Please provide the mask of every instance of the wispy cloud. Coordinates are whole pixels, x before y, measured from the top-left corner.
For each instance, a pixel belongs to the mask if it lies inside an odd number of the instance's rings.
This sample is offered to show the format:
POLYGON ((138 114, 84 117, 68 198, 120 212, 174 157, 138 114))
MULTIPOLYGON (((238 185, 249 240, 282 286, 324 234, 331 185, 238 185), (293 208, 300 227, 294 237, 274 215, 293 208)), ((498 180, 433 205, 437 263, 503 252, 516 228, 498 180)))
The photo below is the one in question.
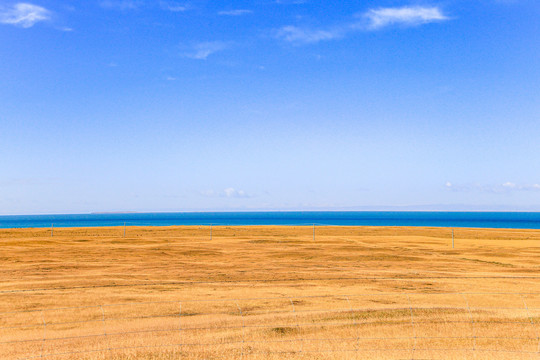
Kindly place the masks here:
POLYGON ((251 14, 254 12, 252 10, 244 9, 235 9, 233 10, 226 10, 218 12, 218 15, 225 16, 239 16, 251 14))
POLYGON ((134 10, 140 8, 140 7, 145 4, 141 1, 139 0, 104 0, 100 2, 100 4, 103 8, 121 10, 134 10))
POLYGON ((231 187, 232 188, 227 188, 221 191, 217 191, 211 190, 202 191, 201 194, 202 195, 206 197, 214 197, 235 198, 250 198, 251 196, 246 193, 246 192, 242 190, 238 190, 231 187))
POLYGON ((540 191, 540 184, 534 183, 536 184, 516 184, 511 182, 507 182, 503 184, 502 183, 502 187, 509 190, 514 191, 512 190, 519 191, 540 191))
POLYGON ((172 12, 183 12, 188 10, 191 8, 190 5, 184 3, 180 3, 173 1, 168 1, 164 0, 152 2, 146 2, 142 0, 100 0, 100 6, 106 9, 126 11, 131 10, 137 10, 143 8, 156 8, 172 12))
POLYGON ((220 41, 212 41, 208 42, 202 42, 197 44, 193 46, 193 49, 189 52, 185 53, 184 56, 189 58, 201 60, 205 60, 211 55, 217 52, 225 50, 229 47, 229 43, 224 42, 220 41))
POLYGON ((237 190, 233 188, 228 188, 223 191, 225 197, 232 198, 245 198, 250 197, 242 190, 237 190))
POLYGON ((24 28, 29 28, 39 22, 50 20, 52 13, 48 10, 40 6, 27 3, 18 3, 9 8, 4 8, 0 7, 0 23, 18 26, 24 28))
POLYGON ((174 2, 166 1, 160 1, 160 6, 162 9, 174 12, 182 12, 186 11, 190 9, 190 6, 186 4, 182 4, 174 2))
POLYGON ((339 39, 343 38, 352 33, 366 31, 375 31, 393 25, 412 26, 447 20, 450 19, 437 7, 418 7, 382 8, 372 9, 358 15, 359 19, 324 29, 315 29, 290 25, 282 27, 275 31, 275 37, 294 44, 307 44, 339 39))
POLYGON ((276 37, 289 42, 298 44, 301 43, 307 44, 308 43, 314 43, 327 40, 331 40, 343 37, 346 33, 346 28, 337 28, 329 30, 325 30, 309 29, 289 25, 291 26, 285 26, 276 31, 276 37))
POLYGON ((445 183, 445 188, 451 191, 460 192, 477 192, 492 193, 497 194, 514 192, 519 191, 540 191, 540 184, 536 183, 532 184, 518 184, 510 182, 506 182, 502 184, 493 185, 471 184, 454 184, 450 182, 445 183))
POLYGON ((449 19, 442 11, 439 7, 406 6, 405 7, 393 8, 385 8, 371 9, 362 15, 369 20, 368 29, 375 30, 394 25, 403 25, 412 26, 435 22, 443 21, 449 19))
POLYGON ((8 179, 4 179, 0 180, 0 188, 3 187, 11 187, 28 186, 32 186, 46 184, 56 180, 58 179, 50 178, 6 178, 8 179))

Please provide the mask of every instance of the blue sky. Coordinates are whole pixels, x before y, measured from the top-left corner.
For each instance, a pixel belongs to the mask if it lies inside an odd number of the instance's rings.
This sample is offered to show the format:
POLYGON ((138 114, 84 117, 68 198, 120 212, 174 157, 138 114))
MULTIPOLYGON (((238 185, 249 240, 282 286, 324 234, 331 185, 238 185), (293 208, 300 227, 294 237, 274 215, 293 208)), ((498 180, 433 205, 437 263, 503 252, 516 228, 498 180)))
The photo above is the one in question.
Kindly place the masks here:
POLYGON ((141 211, 371 209, 540 210, 540 3, 536 0, 346 1, 294 0, 223 1, 111 0, 65 1, 41 0, 22 2, 1 0, 0 5, 0 214, 79 213, 98 211, 141 211))

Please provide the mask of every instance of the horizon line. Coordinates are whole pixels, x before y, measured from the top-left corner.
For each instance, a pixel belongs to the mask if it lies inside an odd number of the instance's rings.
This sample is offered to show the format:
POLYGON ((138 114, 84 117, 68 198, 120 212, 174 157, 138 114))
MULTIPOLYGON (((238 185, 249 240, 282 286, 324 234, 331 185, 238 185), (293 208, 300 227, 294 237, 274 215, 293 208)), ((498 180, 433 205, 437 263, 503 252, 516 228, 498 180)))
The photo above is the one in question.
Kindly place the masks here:
MULTIPOLYGON (((168 210, 160 211, 112 211, 80 212, 54 213, 0 214, 0 217, 21 216, 51 216, 74 215, 121 215, 144 214, 167 214, 198 213, 202 214, 209 213, 283 213, 302 212, 306 213, 327 212, 329 213, 334 212, 387 212, 438 212, 457 213, 461 212, 468 213, 482 212, 489 213, 540 213, 540 210, 484 209, 454 209, 450 210, 440 209, 403 209, 401 206, 396 209, 389 208, 385 209, 347 209, 349 210, 331 209, 320 210, 312 209, 305 210, 295 209, 288 209, 284 210, 274 209, 259 210, 255 209, 240 209, 202 210, 176 210, 172 211, 168 210)), ((407 206, 402 206, 406 208, 407 206)))

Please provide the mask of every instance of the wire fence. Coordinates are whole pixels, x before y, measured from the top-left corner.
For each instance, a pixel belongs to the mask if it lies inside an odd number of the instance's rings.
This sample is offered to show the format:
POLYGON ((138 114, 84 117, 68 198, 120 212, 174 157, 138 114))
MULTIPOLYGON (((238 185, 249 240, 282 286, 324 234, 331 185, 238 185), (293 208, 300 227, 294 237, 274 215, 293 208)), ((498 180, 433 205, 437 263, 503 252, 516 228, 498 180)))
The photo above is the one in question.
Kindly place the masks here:
POLYGON ((260 279, 225 280, 185 281, 156 281, 140 283, 113 284, 91 285, 38 288, 0 290, 0 294, 44 292, 72 290, 110 288, 122 288, 153 287, 183 285, 222 284, 271 283, 306 282, 329 281, 359 281, 363 280, 370 281, 423 281, 428 280, 432 281, 443 280, 486 280, 490 279, 495 280, 540 280, 540 276, 518 276, 493 275, 453 276, 449 275, 431 276, 416 275, 416 276, 403 275, 394 277, 369 276, 357 277, 320 277, 298 278, 260 279))
MULTIPOLYGON (((51 224, 47 226, 30 228, 6 228, 0 227, 0 231, 11 231, 16 230, 23 231, 29 234, 50 237, 60 236, 75 231, 96 237, 103 236, 129 237, 138 235, 138 231, 148 227, 165 230, 179 227, 191 230, 198 230, 198 235, 202 238, 211 239, 215 236, 223 235, 229 229, 246 228, 253 232, 253 229, 276 228, 292 229, 293 228, 304 229, 304 235, 316 239, 320 232, 326 229, 345 228, 362 230, 368 228, 393 229, 397 232, 414 230, 420 232, 424 230, 444 231, 446 237, 451 241, 453 236, 464 239, 477 240, 486 229, 498 231, 502 234, 508 231, 515 233, 523 233, 529 235, 528 240, 540 240, 538 229, 534 228, 491 228, 433 225, 390 225, 348 224, 313 222, 262 223, 246 224, 236 224, 224 221, 211 223, 193 223, 181 225, 165 225, 149 223, 129 222, 107 223, 103 225, 98 225, 91 223, 84 223, 84 227, 67 223, 63 225, 51 224)), ((489 241, 509 241, 504 235, 499 238, 490 237, 489 241)))
POLYGON ((172 358, 201 359, 219 358, 250 359, 283 358, 365 358, 440 359, 473 357, 478 358, 540 358, 540 293, 380 293, 356 295, 323 295, 309 296, 165 301, 159 302, 141 302, 15 311, 0 314, 0 359, 65 358, 69 359, 172 358))
MULTIPOLYGON (((540 359, 540 292, 536 292, 539 277, 533 265, 527 264, 529 272, 452 272, 429 269, 415 274, 405 268, 388 270, 376 268, 372 276, 363 269, 353 271, 339 263, 332 264, 332 275, 286 272, 280 277, 262 272, 252 278, 208 279, 203 276, 171 281, 127 280, 123 283, 107 283, 103 280, 80 283, 74 282, 44 284, 39 282, 25 284, 16 288, 6 286, 0 293, 6 299, 26 299, 19 305, 30 309, 0 313, 0 359, 167 359, 281 359, 285 358, 330 359, 540 359), (287 287, 303 287, 312 284, 307 296, 284 296, 226 299, 214 297, 201 300, 181 299, 170 301, 95 304, 96 290, 90 299, 88 294, 96 289, 129 288, 134 294, 150 291, 156 294, 174 285, 190 288, 194 285, 244 284, 248 288, 275 283, 286 283, 287 287), (472 281, 497 280, 496 284, 521 283, 520 287, 509 287, 507 292, 450 292, 405 285, 417 282, 440 282, 450 286, 449 280, 467 280, 472 281), (323 295, 325 290, 317 290, 319 283, 345 281, 355 284, 365 281, 391 283, 396 292, 379 292, 343 295, 323 295), (65 290, 77 297, 76 305, 85 301, 93 305, 35 309, 31 299, 38 301, 36 296, 60 296, 65 290)), ((272 248, 287 251, 286 247, 274 246, 278 242, 295 246, 300 238, 303 243, 332 242, 333 229, 320 224, 302 224, 303 228, 289 236, 276 236, 276 229, 199 226, 176 232, 167 230, 149 240, 149 249, 168 247, 170 254, 186 244, 212 244, 220 239, 240 234, 243 242, 256 245, 268 243, 272 248)), ((55 238, 40 243, 44 250, 57 240, 67 248, 81 246, 74 238, 73 232, 81 232, 81 240, 97 236, 108 240, 107 245, 129 246, 137 236, 146 236, 144 229, 70 229, 50 228, 50 236, 46 230, 37 230, 36 235, 55 238)), ((447 249, 454 244, 449 231, 446 235, 434 234, 429 245, 445 242, 447 249)), ((460 242, 474 240, 474 230, 460 229, 455 238, 460 242)), ((526 233, 522 241, 537 241, 540 235, 526 233)), ((424 236, 426 230, 417 230, 416 236, 424 236)), ((509 241, 502 238, 489 238, 488 241, 509 241)), ((20 240, 16 234, 13 243, 20 240)), ((396 229, 397 233, 407 230, 396 229)))

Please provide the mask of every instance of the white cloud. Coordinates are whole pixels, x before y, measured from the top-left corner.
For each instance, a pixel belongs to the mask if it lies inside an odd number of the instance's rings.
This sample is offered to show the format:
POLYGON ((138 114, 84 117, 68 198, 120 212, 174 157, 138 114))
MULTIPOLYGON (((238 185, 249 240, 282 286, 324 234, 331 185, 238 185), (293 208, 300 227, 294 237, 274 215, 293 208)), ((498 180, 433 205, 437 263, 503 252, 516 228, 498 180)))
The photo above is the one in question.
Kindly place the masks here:
POLYGON ((276 32, 276 37, 292 43, 314 43, 322 41, 330 40, 342 37, 345 33, 344 29, 337 28, 332 30, 315 30, 302 28, 294 26, 285 26, 280 29, 276 32))
POLYGON ((540 191, 540 184, 534 183, 536 184, 531 184, 519 185, 511 184, 514 186, 511 188, 519 191, 540 191))
POLYGON ((316 29, 304 28, 291 25, 285 26, 276 31, 276 37, 285 41, 297 44, 302 44, 317 43, 321 41, 328 41, 342 38, 353 32, 377 30, 392 25, 406 25, 411 26, 446 20, 450 19, 437 7, 418 7, 385 8, 373 9, 359 15, 363 20, 340 24, 328 29, 316 29))
POLYGON ((200 194, 206 197, 214 197, 235 198, 248 198, 252 197, 245 192, 246 191, 241 190, 237 190, 231 187, 225 189, 221 191, 208 190, 200 192, 200 194))
POLYGON ((133 10, 137 9, 143 5, 143 2, 139 0, 104 0, 100 2, 101 6, 108 9, 125 10, 133 10))
POLYGON ((107 9, 124 11, 131 10, 136 10, 142 8, 152 8, 157 7, 167 11, 176 12, 183 12, 189 10, 190 6, 186 4, 179 3, 172 1, 167 1, 163 0, 158 2, 146 2, 142 0, 101 0, 100 6, 107 9))
POLYGON ((218 15, 225 16, 240 16, 244 15, 251 14, 254 12, 252 10, 244 9, 234 9, 236 10, 232 10, 222 11, 218 12, 218 15))
POLYGON ((210 42, 203 42, 199 43, 194 46, 192 51, 185 54, 185 56, 194 59, 205 60, 212 54, 224 50, 229 47, 228 43, 219 41, 214 41, 210 42))
POLYGON ((242 190, 237 190, 233 188, 228 188, 224 190, 225 197, 232 198, 244 198, 248 197, 244 191, 242 190))
POLYGON ((0 9, 0 23, 18 26, 25 28, 30 28, 38 22, 50 20, 52 13, 43 7, 27 3, 17 3, 10 8, 4 9, 0 9))
POLYGON ((507 183, 502 184, 503 187, 512 189, 516 188, 516 184, 509 182, 505 182, 507 183))
POLYGON ((161 0, 160 5, 162 9, 174 12, 183 12, 188 10, 191 8, 187 5, 185 4, 181 4, 174 2, 170 2, 162 1, 161 0))
POLYGON ((205 191, 200 191, 200 193, 202 196, 209 197, 214 197, 218 196, 218 193, 216 191, 212 190, 203 190, 205 191))
POLYGON ((437 7, 425 7, 417 6, 409 7, 394 8, 387 8, 371 9, 363 15, 369 20, 368 28, 372 30, 380 29, 392 25, 406 25, 411 26, 447 20, 450 19, 437 7))
POLYGON ((479 192, 499 194, 520 191, 520 192, 527 191, 540 191, 540 184, 536 183, 532 184, 518 184, 511 182, 506 182, 502 184, 498 185, 465 184, 459 185, 455 185, 449 182, 445 183, 445 187, 449 190, 457 192, 479 192))

